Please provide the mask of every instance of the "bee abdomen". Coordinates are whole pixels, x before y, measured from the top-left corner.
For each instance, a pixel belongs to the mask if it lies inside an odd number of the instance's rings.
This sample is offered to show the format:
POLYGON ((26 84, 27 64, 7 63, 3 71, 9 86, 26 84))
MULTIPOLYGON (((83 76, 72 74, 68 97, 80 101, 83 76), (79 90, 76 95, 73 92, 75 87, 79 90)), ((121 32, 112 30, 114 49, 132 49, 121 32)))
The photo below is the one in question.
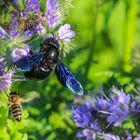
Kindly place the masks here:
POLYGON ((21 122, 22 114, 22 110, 20 105, 16 104, 15 104, 11 106, 11 111, 13 115, 13 116, 15 119, 15 120, 19 122, 20 120, 21 122))

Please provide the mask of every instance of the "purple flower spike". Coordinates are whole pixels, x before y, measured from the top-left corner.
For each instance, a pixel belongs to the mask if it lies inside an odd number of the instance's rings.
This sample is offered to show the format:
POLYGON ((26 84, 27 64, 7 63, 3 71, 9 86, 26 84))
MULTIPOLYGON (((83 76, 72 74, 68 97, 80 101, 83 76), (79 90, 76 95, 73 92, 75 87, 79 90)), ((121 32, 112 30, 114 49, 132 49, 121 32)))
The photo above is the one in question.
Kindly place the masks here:
POLYGON ((125 119, 129 114, 129 107, 130 99, 130 95, 127 95, 122 91, 115 89, 113 89, 113 91, 116 95, 117 96, 113 96, 112 94, 111 99, 109 102, 108 113, 109 111, 110 115, 108 115, 107 120, 109 123, 113 123, 114 126, 119 126, 125 119))
POLYGON ((140 113, 140 104, 137 104, 134 100, 131 104, 131 106, 132 112, 139 113, 140 113))
POLYGON ((30 55, 30 50, 28 45, 26 45, 21 49, 16 48, 12 53, 11 56, 12 54, 12 58, 13 62, 15 62, 22 58, 24 56, 30 55))
POLYGON ((45 29, 43 25, 40 23, 36 26, 37 33, 40 34, 44 34, 45 33, 45 29))
POLYGON ((19 19, 16 18, 12 19, 12 27, 13 29, 17 28, 18 24, 18 20, 19 19))
POLYGON ((4 58, 0 58, 0 71, 2 71, 6 63, 4 62, 4 58))
POLYGON ((18 37, 20 35, 19 31, 15 31, 11 30, 9 34, 11 36, 9 37, 15 38, 13 37, 18 37))
POLYGON ((28 38, 32 37, 34 35, 34 31, 29 29, 24 32, 24 36, 28 38))
POLYGON ((90 129, 85 129, 82 131, 77 132, 77 137, 79 138, 86 137, 86 140, 96 140, 96 133, 90 129))
POLYGON ((51 28, 58 24, 60 17, 61 13, 60 15, 59 8, 61 7, 57 6, 57 0, 48 0, 46 3, 46 9, 47 7, 46 15, 49 28, 51 28))
POLYGON ((98 125, 99 125, 99 122, 96 118, 90 125, 91 129, 95 131, 96 132, 101 132, 101 130, 98 125))
POLYGON ((72 38, 76 37, 75 36, 75 32, 71 30, 71 25, 69 24, 65 24, 61 26, 58 31, 58 35, 59 39, 65 42, 70 42, 72 38))
POLYGON ((86 140, 96 140, 96 132, 95 132, 92 130, 88 129, 84 129, 82 132, 85 137, 86 137, 86 140))
POLYGON ((2 92, 6 92, 7 91, 7 87, 12 84, 12 80, 11 80, 13 72, 14 71, 7 71, 9 72, 5 72, 1 75, 0 76, 0 89, 2 92))
POLYGON ((88 126, 88 125, 90 122, 93 116, 92 115, 93 112, 95 111, 91 103, 89 102, 87 102, 87 103, 77 107, 74 111, 73 116, 72 114, 72 118, 75 122, 77 126, 82 128, 88 126))
POLYGON ((104 94, 101 95, 101 97, 98 97, 95 103, 95 106, 96 108, 100 113, 103 118, 107 118, 107 120, 109 124, 113 124, 115 126, 119 126, 125 119, 129 114, 130 97, 130 95, 125 94, 121 89, 121 91, 114 88, 112 91, 114 93, 110 93, 110 97, 108 97, 104 94))
POLYGON ((36 12, 40 10, 40 5, 38 1, 39 0, 29 0, 26 5, 26 8, 29 10, 36 12))
POLYGON ((99 137, 102 138, 104 140, 120 140, 120 138, 117 134, 116 136, 111 134, 104 134, 101 136, 99 137))
POLYGON ((4 39, 4 38, 8 36, 8 34, 1 26, 0 29, 0 38, 4 39))
POLYGON ((13 72, 12 71, 4 72, 4 67, 6 63, 5 63, 3 58, 1 58, 0 61, 0 91, 5 92, 7 91, 7 87, 12 84, 12 81, 11 80, 13 72))
POLYGON ((12 2, 16 7, 19 3, 18 2, 18 0, 12 0, 12 2))

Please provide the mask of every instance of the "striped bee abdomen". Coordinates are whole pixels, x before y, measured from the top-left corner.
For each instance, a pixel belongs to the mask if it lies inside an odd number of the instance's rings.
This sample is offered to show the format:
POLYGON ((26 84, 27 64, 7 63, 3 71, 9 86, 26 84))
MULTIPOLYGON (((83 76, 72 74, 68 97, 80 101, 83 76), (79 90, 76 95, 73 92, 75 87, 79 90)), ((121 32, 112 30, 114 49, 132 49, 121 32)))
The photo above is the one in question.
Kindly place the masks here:
POLYGON ((15 120, 19 122, 20 120, 21 122, 22 116, 22 109, 20 105, 18 104, 15 104, 11 105, 11 114, 12 112, 14 119, 15 117, 15 120))

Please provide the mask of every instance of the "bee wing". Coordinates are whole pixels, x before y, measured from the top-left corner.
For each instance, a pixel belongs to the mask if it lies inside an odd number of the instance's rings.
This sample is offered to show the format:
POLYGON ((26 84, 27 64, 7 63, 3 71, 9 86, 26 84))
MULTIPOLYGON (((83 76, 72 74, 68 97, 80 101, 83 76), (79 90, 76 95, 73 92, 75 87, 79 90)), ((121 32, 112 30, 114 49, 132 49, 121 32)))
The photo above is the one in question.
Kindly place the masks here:
POLYGON ((23 71, 30 71, 33 67, 35 65, 39 64, 39 63, 41 60, 43 56, 41 53, 37 53, 39 54, 35 54, 28 56, 26 56, 22 58, 15 62, 15 64, 18 70, 23 71))
POLYGON ((79 95, 82 95, 83 93, 83 89, 81 84, 80 83, 74 76, 67 68, 62 62, 59 62, 57 66, 56 67, 55 72, 57 76, 57 77, 61 84, 67 87, 73 92, 79 95))

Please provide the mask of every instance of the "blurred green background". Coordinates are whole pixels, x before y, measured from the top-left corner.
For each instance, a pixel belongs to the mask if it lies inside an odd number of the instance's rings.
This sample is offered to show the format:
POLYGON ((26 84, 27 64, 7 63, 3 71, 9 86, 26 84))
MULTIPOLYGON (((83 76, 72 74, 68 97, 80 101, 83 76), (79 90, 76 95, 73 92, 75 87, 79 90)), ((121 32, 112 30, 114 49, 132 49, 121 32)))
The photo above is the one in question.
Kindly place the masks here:
MULTIPOLYGON (((136 83, 140 76, 139 72, 140 58, 139 54, 140 48, 140 0, 72 0, 72 6, 68 14, 66 22, 71 24, 76 32, 77 36, 74 42, 75 46, 66 56, 63 61, 82 84, 85 92, 84 93, 85 96, 89 94, 89 91, 96 92, 100 88, 102 84, 108 84, 110 80, 113 84, 113 79, 117 79, 122 85, 129 83, 136 83)), ((7 120, 8 110, 2 103, 0 106, 0 140, 73 140, 77 140, 76 135, 77 130, 73 122, 70 118, 75 95, 70 91, 60 85, 55 75, 52 75, 50 79, 43 81, 36 82, 34 81, 15 82, 12 89, 19 91, 22 96, 38 96, 32 102, 23 104, 23 120, 19 123, 14 121, 9 115, 7 120)))

